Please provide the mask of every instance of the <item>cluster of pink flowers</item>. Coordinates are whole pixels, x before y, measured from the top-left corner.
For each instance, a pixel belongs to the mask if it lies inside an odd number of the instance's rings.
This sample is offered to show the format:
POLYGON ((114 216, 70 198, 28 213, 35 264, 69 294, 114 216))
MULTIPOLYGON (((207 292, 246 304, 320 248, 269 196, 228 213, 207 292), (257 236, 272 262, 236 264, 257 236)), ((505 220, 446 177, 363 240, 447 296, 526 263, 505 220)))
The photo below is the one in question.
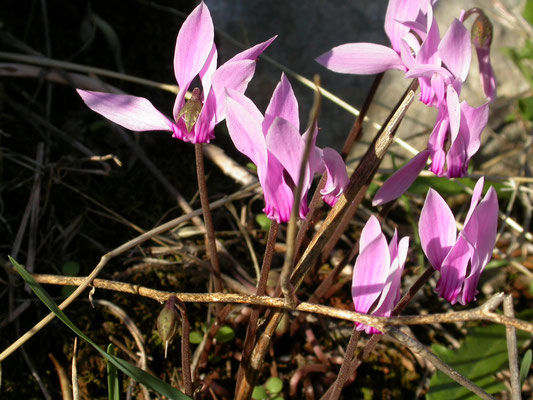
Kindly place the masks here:
MULTIPOLYGON (((483 14, 475 21, 471 34, 464 25, 465 13, 456 18, 442 38, 433 13, 434 0, 389 0, 385 22, 385 30, 392 47, 371 43, 348 43, 334 48, 317 58, 318 62, 333 71, 352 74, 375 74, 391 69, 403 70, 406 78, 417 78, 420 86, 420 100, 425 104, 438 110, 437 120, 428 141, 427 149, 421 152, 388 179, 373 198, 373 205, 379 205, 396 199, 407 190, 431 158, 430 170, 437 175, 451 178, 465 176, 470 158, 479 150, 481 134, 488 121, 488 108, 496 93, 496 84, 490 61, 490 46, 492 38, 492 26, 483 14), (482 86, 487 102, 479 107, 473 107, 458 98, 470 70, 472 41, 477 53, 482 86)), ((423 249, 431 264, 441 274, 435 291, 453 304, 458 301, 465 304, 475 299, 476 289, 481 273, 491 257, 495 242, 498 212, 498 204, 495 190, 491 188, 480 202, 484 180, 480 179, 475 187, 469 211, 463 229, 457 238, 454 216, 444 200, 432 188, 428 194, 420 219, 419 230, 423 249)), ((400 280, 407 250, 407 238, 403 238, 398 246, 396 232, 388 247, 378 221, 372 217, 361 232, 359 256, 354 267, 352 294, 356 311, 382 316, 389 316, 400 297, 400 280)), ((373 328, 358 323, 358 329, 365 329, 367 333, 379 333, 373 328)))
MULTIPOLYGON (((289 220, 307 139, 312 141, 311 153, 305 164, 299 215, 304 219, 308 210, 307 197, 315 174, 326 174, 327 180, 321 193, 325 202, 333 207, 348 183, 345 164, 338 152, 329 148, 321 149, 315 145, 318 128, 315 124, 301 135, 297 100, 288 80, 283 73, 264 115, 244 93, 255 71, 256 59, 273 42, 274 37, 238 54, 218 68, 213 23, 207 6, 201 2, 184 22, 177 37, 174 60, 175 77, 180 89, 173 107, 173 121, 166 117, 143 97, 77 90, 88 107, 121 126, 136 131, 160 130, 172 132, 174 137, 191 143, 206 143, 213 139, 215 125, 225 119, 234 146, 255 164, 265 200, 264 211, 269 218, 283 223, 289 220), (194 87, 188 101, 185 95, 197 77, 202 89, 194 87)), ((398 68, 409 78, 417 78, 420 83, 420 101, 438 109, 438 116, 426 150, 415 157, 385 183, 374 199, 374 204, 384 203, 400 196, 415 179, 431 157, 431 170, 439 176, 455 177, 464 175, 469 161, 480 145, 480 136, 488 117, 488 103, 476 108, 459 101, 460 91, 470 69, 471 53, 471 35, 463 24, 464 12, 455 20, 442 38, 433 15, 434 0, 390 0, 384 27, 393 47, 367 43, 342 44, 316 59, 329 69, 343 73, 372 74, 398 68)), ((431 264, 441 274, 436 291, 451 303, 473 301, 481 273, 490 259, 495 242, 498 210, 497 194, 492 187, 481 200, 484 181, 480 179, 476 185, 464 226, 458 236, 453 214, 441 197, 432 188, 428 193, 419 224, 422 247, 431 264)), ((400 298, 401 276, 407 258, 409 239, 405 237, 398 241, 397 231, 388 244, 376 217, 370 217, 361 234, 359 255, 354 268, 352 291, 355 310, 388 317, 400 298)), ((491 24, 487 20, 475 23, 473 41, 478 54, 483 88, 489 102, 495 97, 495 82, 489 58, 490 37, 482 27, 491 24)), ((380 333, 375 329, 358 323, 358 328, 369 333, 380 333)))
POLYGON ((474 42, 478 56, 482 86, 488 102, 478 107, 472 107, 465 101, 460 102, 459 95, 470 70, 472 46, 470 33, 463 23, 465 12, 456 18, 442 38, 433 13, 433 5, 437 0, 390 0, 385 20, 385 30, 390 40, 392 48, 372 43, 351 43, 338 46, 317 58, 318 62, 336 72, 356 74, 373 74, 392 69, 402 70, 407 78, 418 78, 420 86, 420 100, 428 106, 436 107, 438 111, 437 120, 428 141, 427 149, 415 157, 385 183, 374 199, 375 206, 398 198, 411 185, 431 157, 430 170, 439 176, 460 177, 466 173, 469 161, 479 148, 481 134, 488 121, 488 104, 496 96, 496 85, 490 62, 491 25, 487 18, 476 20, 474 42))

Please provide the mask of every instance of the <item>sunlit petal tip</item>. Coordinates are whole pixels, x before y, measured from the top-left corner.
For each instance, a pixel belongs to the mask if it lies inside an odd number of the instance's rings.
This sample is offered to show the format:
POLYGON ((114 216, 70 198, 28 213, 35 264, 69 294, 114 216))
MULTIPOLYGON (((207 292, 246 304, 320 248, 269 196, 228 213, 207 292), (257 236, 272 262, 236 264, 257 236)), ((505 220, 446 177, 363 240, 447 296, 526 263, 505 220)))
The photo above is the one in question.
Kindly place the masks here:
POLYGON ((175 77, 180 87, 189 82, 199 73, 204 66, 212 49, 214 40, 214 29, 212 19, 209 10, 202 1, 191 13, 186 19, 182 25, 178 34, 175 47, 174 66, 175 77))
POLYGON ((389 47, 372 43, 348 43, 334 48, 318 57, 316 61, 327 68, 335 72, 351 74, 375 74, 383 72, 390 69, 398 69, 405 72, 405 67, 399 54, 389 47))
POLYGON ((429 157, 430 152, 426 150, 421 152, 414 157, 404 166, 397 171, 386 181, 373 198, 372 205, 375 206, 381 205, 396 199, 405 193, 418 176, 425 166, 429 157))
POLYGON ((89 91, 78 89, 76 90, 86 105, 92 110, 98 113, 108 119, 128 129, 135 131, 155 131, 159 130, 168 131, 173 131, 175 128, 173 123, 154 107, 150 101, 145 98, 128 95, 89 91))

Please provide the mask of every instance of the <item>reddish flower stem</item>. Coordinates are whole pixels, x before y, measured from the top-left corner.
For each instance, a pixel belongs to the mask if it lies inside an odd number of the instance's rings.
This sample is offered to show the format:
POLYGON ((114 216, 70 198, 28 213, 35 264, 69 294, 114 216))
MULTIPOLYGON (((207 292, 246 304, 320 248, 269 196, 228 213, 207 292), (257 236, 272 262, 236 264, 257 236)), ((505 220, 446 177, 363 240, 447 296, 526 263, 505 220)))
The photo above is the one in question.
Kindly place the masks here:
POLYGON ((219 260, 216 245, 216 241, 211 212, 209 206, 209 202, 205 174, 204 164, 203 147, 202 143, 196 143, 195 146, 196 166, 199 191, 206 232, 206 241, 208 253, 213 272, 215 277, 214 282, 215 292, 222 292, 222 283, 219 260))

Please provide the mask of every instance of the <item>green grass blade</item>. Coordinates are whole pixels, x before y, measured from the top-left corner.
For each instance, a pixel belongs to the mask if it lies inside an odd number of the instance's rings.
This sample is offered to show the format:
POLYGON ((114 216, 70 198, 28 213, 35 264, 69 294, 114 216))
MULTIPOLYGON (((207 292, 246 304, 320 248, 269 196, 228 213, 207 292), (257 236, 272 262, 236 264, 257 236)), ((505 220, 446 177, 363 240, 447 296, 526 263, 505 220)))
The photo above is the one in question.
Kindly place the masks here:
POLYGON ((520 371, 520 387, 522 387, 528 375, 531 366, 532 360, 532 352, 530 348, 525 354, 522 360, 520 371))
POLYGON ((54 301, 39 283, 37 283, 29 272, 10 256, 7 256, 17 271, 43 303, 49 308, 51 312, 75 333, 94 347, 101 355, 118 369, 133 379, 160 394, 174 400, 192 400, 191 398, 159 379, 146 372, 126 361, 116 356, 109 354, 102 349, 79 329, 58 307, 54 301))
MULTIPOLYGON (((107 363, 107 368, 108 390, 108 400, 120 400, 120 392, 118 374, 117 368, 108 360, 107 363)), ((114 356, 115 354, 115 350, 112 344, 109 344, 107 350, 107 354, 114 356)))

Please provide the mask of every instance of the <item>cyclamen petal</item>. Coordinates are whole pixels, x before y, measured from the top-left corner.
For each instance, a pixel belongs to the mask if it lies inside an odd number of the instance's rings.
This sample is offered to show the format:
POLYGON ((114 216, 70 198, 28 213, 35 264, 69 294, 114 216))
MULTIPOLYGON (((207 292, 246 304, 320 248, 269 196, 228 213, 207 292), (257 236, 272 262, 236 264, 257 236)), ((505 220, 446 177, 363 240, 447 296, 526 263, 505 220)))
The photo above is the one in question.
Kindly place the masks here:
POLYGON ((386 46, 370 43, 350 43, 335 47, 317 58, 316 61, 332 71, 351 74, 375 74, 383 72, 390 69, 397 69, 405 72, 406 69, 398 53, 386 46))
POLYGON ((456 228, 454 216, 444 200, 434 189, 429 189, 426 200, 422 209, 419 221, 419 232, 421 244, 423 250, 431 264, 436 270, 440 270, 442 263, 453 246, 456 241, 456 228))
POLYGON ((344 189, 347 185, 349 180, 347 175, 345 163, 339 153, 330 148, 323 148, 323 160, 327 176, 325 185, 321 192, 324 202, 331 206, 334 206, 343 192, 344 189))
POLYGON ((414 21, 418 15, 420 8, 420 0, 390 0, 388 4, 384 25, 385 31, 391 42, 392 47, 396 52, 400 53, 401 40, 409 31, 409 27, 404 26, 401 22, 406 21, 414 21))
POLYGON ((214 29, 212 20, 207 6, 202 2, 191 12, 184 22, 178 34, 175 47, 174 66, 175 77, 180 87, 188 85, 204 66, 208 57, 212 50, 214 38, 214 29))
POLYGON ((470 33, 459 19, 455 19, 442 39, 438 47, 438 50, 441 57, 442 61, 453 74, 463 82, 465 81, 470 68, 471 58, 471 44, 470 33))
MULTIPOLYGON (((382 316, 389 316, 400 297, 401 276, 406 259, 408 247, 408 238, 403 238, 397 244, 397 235, 396 231, 389 245, 388 245, 376 216, 371 216, 363 228, 359 242, 359 254, 354 267, 352 285, 352 295, 355 312, 366 313, 382 316)), ((356 322, 357 330, 364 330, 369 334, 382 334, 378 329, 356 322)))
POLYGON ((290 122, 295 127, 299 129, 300 124, 299 119, 298 103, 293 90, 285 74, 282 73, 280 82, 277 84, 265 113, 265 116, 263 124, 263 129, 264 133, 268 132, 272 123, 277 116, 290 122))
POLYGON ((444 298, 454 304, 458 301, 463 305, 475 299, 476 289, 481 273, 491 258, 496 239, 498 215, 498 203, 495 189, 491 187, 483 199, 479 201, 483 186, 483 177, 476 184, 470 206, 463 229, 451 247, 449 245, 455 235, 455 227, 453 233, 451 228, 453 217, 449 209, 440 196, 430 189, 421 214, 419 231, 422 247, 432 266, 440 272, 441 276, 437 284, 436 291, 444 298), (447 236, 444 232, 439 235, 438 230, 443 231, 442 226, 448 226, 448 240, 441 240, 447 236), (442 254, 446 254, 441 262, 442 254), (433 219, 433 225, 429 222, 433 219))
POLYGON ((121 95, 76 89, 84 102, 89 108, 110 120, 128 129, 135 131, 151 131, 155 130, 174 131, 174 124, 153 106, 151 102, 145 98, 128 95, 121 95))
POLYGON ((381 205, 396 199, 406 192, 424 168, 428 159, 430 152, 426 150, 419 153, 389 178, 378 191, 374 197, 372 203, 373 206, 381 205))

